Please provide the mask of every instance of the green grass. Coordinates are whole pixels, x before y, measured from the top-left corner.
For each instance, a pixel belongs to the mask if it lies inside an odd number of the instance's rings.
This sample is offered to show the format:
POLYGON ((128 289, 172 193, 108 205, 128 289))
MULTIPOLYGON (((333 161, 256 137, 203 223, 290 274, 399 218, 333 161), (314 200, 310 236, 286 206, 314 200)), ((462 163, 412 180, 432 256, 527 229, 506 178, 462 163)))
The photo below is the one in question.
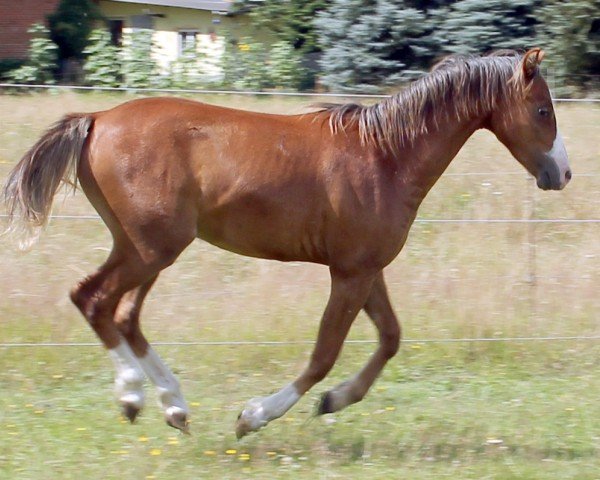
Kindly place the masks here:
MULTIPOLYGON (((299 374, 310 353, 310 345, 264 346, 160 346, 156 348, 178 375, 192 411, 192 437, 183 437, 165 425, 151 388, 147 387, 147 407, 134 426, 122 422, 112 398, 112 365, 100 347, 50 347, 0 348, 0 478, 134 478, 245 478, 596 479, 600 470, 600 344, 596 339, 544 342, 446 343, 406 343, 365 400, 341 412, 320 419, 312 416, 320 394, 358 371, 374 348, 372 344, 347 344, 335 370, 287 415, 238 442, 233 428, 238 413, 249 398, 271 393, 299 374)), ((416 224, 401 255, 386 271, 389 289, 408 339, 441 338, 600 335, 600 280, 598 225, 458 225, 416 224)), ((239 257, 197 241, 163 274, 149 297, 143 313, 144 330, 153 341, 262 340, 313 340, 328 291, 328 273, 322 266, 270 262, 239 257)), ((564 193, 538 192, 517 163, 491 135, 478 132, 452 164, 448 173, 485 172, 485 176, 444 176, 421 207, 421 218, 529 218, 532 211, 537 218, 598 218, 600 195, 597 143, 600 107, 571 105, 558 108, 558 116, 576 176, 564 193)), ((17 255, 3 239, 0 245, 0 343, 33 342, 93 342, 96 338, 67 298, 68 289, 102 262, 111 243, 108 233, 100 222, 55 220, 32 252, 17 255)), ((132 96, 66 93, 0 97, 0 181, 46 126, 67 111, 106 109, 132 96)), ((215 97, 211 101, 267 111, 299 112, 302 101, 215 97)), ((81 195, 56 202, 55 213, 88 214, 94 210, 81 195)), ((364 315, 360 315, 349 338, 375 339, 374 330, 364 315)))
POLYGON ((349 345, 331 377, 302 400, 290 413, 267 428, 238 442, 232 428, 245 399, 277 389, 298 367, 297 359, 307 356, 308 347, 267 348, 263 347, 163 347, 158 349, 176 369, 191 405, 193 437, 182 436, 164 425, 149 388, 148 407, 134 426, 121 421, 111 400, 111 367, 100 350, 89 347, 2 351, 2 364, 13 366, 0 374, 0 387, 5 394, 0 397, 0 419, 6 442, 0 455, 0 474, 10 478, 147 478, 251 478, 274 477, 363 478, 366 472, 378 478, 391 478, 403 473, 411 478, 591 478, 600 470, 600 417, 598 372, 600 353, 597 345, 565 343, 548 346, 554 352, 541 362, 539 346, 533 353, 527 345, 439 345, 407 346, 400 357, 393 361, 367 400, 335 415, 314 419, 313 410, 319 392, 357 371, 371 346, 349 345))

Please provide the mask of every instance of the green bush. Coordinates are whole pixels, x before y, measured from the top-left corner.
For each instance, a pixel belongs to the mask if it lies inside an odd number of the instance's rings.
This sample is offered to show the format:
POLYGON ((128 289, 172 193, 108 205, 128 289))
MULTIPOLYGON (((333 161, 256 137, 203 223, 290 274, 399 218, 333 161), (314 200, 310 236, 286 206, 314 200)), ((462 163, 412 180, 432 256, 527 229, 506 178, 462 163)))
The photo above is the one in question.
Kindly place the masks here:
POLYGON ((0 59, 0 80, 4 81, 10 79, 9 74, 12 70, 16 70, 24 65, 26 61, 22 59, 16 59, 11 58, 7 59, 0 59))
POLYGON ((301 57, 297 50, 294 49, 292 45, 284 41, 279 41, 272 45, 269 55, 267 73, 273 87, 288 89, 298 89, 304 74, 304 70, 301 64, 301 57))
POLYGON ((224 86, 240 90, 242 89, 261 90, 270 86, 270 79, 265 66, 267 62, 267 54, 265 46, 259 42, 254 42, 247 38, 243 38, 237 42, 231 41, 227 43, 226 48, 222 58, 223 80, 224 86))
POLYGON ((548 2, 538 11, 541 21, 538 31, 537 44, 545 49, 547 56, 542 65, 546 72, 546 78, 553 90, 555 95, 564 96, 575 96, 583 94, 587 91, 591 93, 598 90, 599 84, 594 84, 594 79, 600 80, 600 23, 597 0, 581 0, 566 2, 554 0, 548 2))
POLYGON ((134 30, 126 40, 123 50, 123 67, 122 71, 123 75, 124 83, 127 87, 134 87, 143 88, 155 86, 161 86, 163 79, 160 75, 157 63, 153 56, 154 43, 153 40, 153 30, 147 29, 134 30))
POLYGON ((223 86, 239 89, 263 90, 267 88, 274 88, 295 89, 299 87, 305 73, 301 63, 301 55, 290 45, 285 41, 276 42, 269 51, 264 44, 244 38, 239 42, 228 42, 221 63, 223 71, 223 86))
POLYGON ((170 64, 169 75, 169 86, 173 88, 190 89, 197 88, 199 81, 199 55, 197 49, 193 46, 185 49, 182 53, 183 54, 170 64))
POLYGON ((121 75, 122 65, 120 49, 111 43, 110 33, 105 30, 99 29, 91 32, 89 39, 89 43, 84 52, 87 58, 84 65, 85 79, 88 84, 100 86, 118 87, 121 83, 122 73, 121 75))
POLYGON ((7 74, 9 80, 15 83, 42 84, 55 84, 54 73, 57 63, 57 46, 48 38, 49 32, 42 24, 34 24, 27 30, 32 36, 28 53, 29 58, 24 65, 12 71, 7 74))

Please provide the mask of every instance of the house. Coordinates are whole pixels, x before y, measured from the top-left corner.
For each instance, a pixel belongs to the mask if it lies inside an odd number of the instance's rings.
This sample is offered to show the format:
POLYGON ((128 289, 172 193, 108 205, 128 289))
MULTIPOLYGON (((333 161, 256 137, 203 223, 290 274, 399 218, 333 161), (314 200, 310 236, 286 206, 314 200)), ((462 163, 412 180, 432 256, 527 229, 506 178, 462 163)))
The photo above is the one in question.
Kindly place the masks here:
MULTIPOLYGON (((154 29, 154 40, 158 48, 155 55, 160 66, 165 70, 171 62, 181 56, 186 49, 191 48, 201 49, 210 62, 210 57, 218 58, 224 50, 226 37, 239 38, 250 36, 255 40, 270 43, 267 34, 262 34, 254 29, 248 15, 235 9, 233 0, 94 0, 107 20, 114 44, 121 44, 128 34, 137 29, 154 29)), ((0 58, 26 58, 29 43, 28 27, 35 22, 46 23, 46 15, 54 11, 60 0, 22 0, 16 4, 12 2, 0 2, 0 58)))
POLYGON ((132 32, 137 29, 154 29, 154 40, 158 48, 155 53, 156 60, 165 71, 171 62, 183 55, 185 51, 191 48, 202 51, 208 65, 218 65, 218 59, 224 51, 226 38, 229 37, 237 39, 251 35, 255 41, 268 41, 268 36, 259 34, 252 25, 249 16, 234 9, 234 1, 180 0, 99 0, 97 2, 103 14, 107 19, 113 42, 118 44, 132 32))
POLYGON ((32 24, 37 23, 46 23, 46 15, 55 11, 60 0, 22 0, 18 2, 0 1, 0 60, 7 59, 17 59, 24 60, 27 56, 30 40, 30 36, 27 31, 32 24))

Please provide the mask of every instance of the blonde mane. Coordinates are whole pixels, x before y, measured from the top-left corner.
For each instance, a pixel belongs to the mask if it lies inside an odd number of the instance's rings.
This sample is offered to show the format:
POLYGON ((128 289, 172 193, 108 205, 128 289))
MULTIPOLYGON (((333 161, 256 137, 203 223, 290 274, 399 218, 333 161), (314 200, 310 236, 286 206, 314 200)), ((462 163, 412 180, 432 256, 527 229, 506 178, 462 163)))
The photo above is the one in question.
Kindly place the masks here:
POLYGON ((403 145, 413 142, 416 137, 427 132, 431 125, 437 125, 442 118, 454 117, 460 119, 492 111, 499 100, 522 95, 527 82, 523 81, 521 64, 523 60, 523 56, 513 51, 499 51, 487 56, 466 56, 454 55, 446 57, 436 64, 426 76, 414 82, 398 93, 374 105, 366 106, 354 103, 344 104, 319 104, 320 113, 329 114, 329 124, 332 132, 342 131, 352 124, 357 124, 362 143, 368 145, 378 145, 392 153, 397 152, 403 145))

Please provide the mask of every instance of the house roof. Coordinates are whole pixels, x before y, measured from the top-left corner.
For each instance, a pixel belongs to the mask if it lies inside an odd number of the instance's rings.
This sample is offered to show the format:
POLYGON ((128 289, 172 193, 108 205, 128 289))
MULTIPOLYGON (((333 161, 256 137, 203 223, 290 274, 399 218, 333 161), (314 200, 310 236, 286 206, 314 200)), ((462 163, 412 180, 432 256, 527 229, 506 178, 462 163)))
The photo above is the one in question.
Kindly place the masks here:
POLYGON ((114 0, 112 1, 123 3, 131 3, 152 5, 161 6, 175 7, 224 12, 230 13, 233 9, 234 5, 234 1, 230 0, 214 0, 212 1, 202 0, 128 0, 114 0))

